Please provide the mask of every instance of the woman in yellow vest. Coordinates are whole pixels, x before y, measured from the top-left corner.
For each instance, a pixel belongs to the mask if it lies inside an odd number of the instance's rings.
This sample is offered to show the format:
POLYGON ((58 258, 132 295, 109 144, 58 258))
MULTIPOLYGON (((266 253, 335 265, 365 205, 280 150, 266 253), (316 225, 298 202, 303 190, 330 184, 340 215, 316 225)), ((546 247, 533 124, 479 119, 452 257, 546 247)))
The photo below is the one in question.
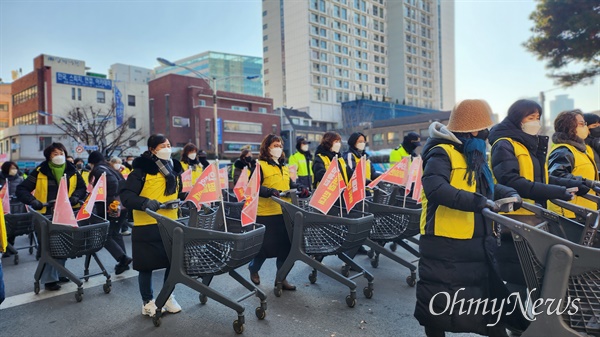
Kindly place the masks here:
MULTIPOLYGON (((583 114, 580 110, 574 110, 560 112, 554 122, 554 126, 555 132, 552 137, 553 145, 552 151, 548 157, 548 171, 550 176, 569 179, 578 183, 585 192, 584 185, 595 190, 600 190, 598 179, 598 170, 594 156, 594 152, 590 146, 586 144, 584 140, 588 137, 589 133, 583 114)), ((580 206, 595 210, 597 209, 596 203, 577 195, 571 202, 580 206)), ((570 218, 575 218, 574 213, 551 203, 548 208, 552 211, 563 215, 570 218)), ((592 191, 590 193, 596 194, 596 192, 592 191)))
MULTIPOLYGON (((121 193, 121 201, 127 209, 132 210, 134 223, 132 234, 132 248, 133 268, 139 272, 138 279, 140 293, 143 301, 142 315, 153 316, 157 308, 154 301, 152 283, 152 271, 165 268, 164 280, 168 278, 170 264, 162 242, 156 220, 144 211, 149 209, 172 219, 178 219, 178 209, 160 209, 161 204, 176 199, 181 189, 180 176, 183 170, 179 161, 171 159, 171 146, 169 140, 160 133, 150 136, 147 143, 148 150, 133 161, 133 169, 126 182, 125 187, 121 193)), ((181 308, 172 294, 167 301, 164 307, 168 312, 175 313, 180 312, 181 308)))
POLYGON ((338 163, 340 171, 345 184, 347 184, 349 179, 352 175, 352 171, 347 169, 346 163, 340 152, 341 148, 341 137, 337 132, 329 131, 324 134, 319 145, 316 150, 313 165, 314 180, 313 187, 316 187, 325 174, 331 162, 336 155, 338 158, 338 163))
MULTIPOLYGON (((258 206, 257 218, 256 222, 265 225, 266 229, 261 250, 249 264, 250 276, 252 282, 258 285, 260 281, 259 270, 267 258, 276 257, 276 268, 280 269, 289 253, 291 245, 285 225, 281 206, 269 197, 279 197, 281 192, 297 187, 290 179, 288 167, 284 165, 285 157, 283 150, 283 141, 279 136, 271 134, 263 139, 259 152, 258 164, 260 165, 261 181, 258 206)), ((290 284, 286 279, 282 281, 282 290, 296 290, 295 286, 290 284)), ((310 193, 307 188, 300 186, 301 197, 308 197, 310 193)), ((289 202, 289 198, 281 198, 289 202)))
POLYGON ((376 179, 380 174, 376 172, 365 150, 366 144, 366 136, 360 132, 356 132, 351 134, 347 142, 349 147, 348 151, 344 152, 343 156, 349 169, 353 171, 358 163, 359 163, 362 156, 367 156, 367 162, 365 176, 366 180, 369 181, 376 179))
POLYGON ((495 185, 486 158, 486 142, 488 130, 493 124, 489 105, 484 100, 466 100, 456 104, 451 113, 448 127, 435 121, 429 128, 430 136, 422 151, 424 164, 421 225, 419 273, 420 279, 417 283, 415 316, 428 336, 444 336, 446 332, 472 332, 488 336, 507 336, 502 322, 492 328, 486 325, 495 322, 496 317, 482 311, 459 312, 458 307, 451 311, 452 299, 458 301, 502 299, 508 297, 508 292, 496 271, 494 259, 495 240, 491 224, 487 223, 480 211, 487 207, 497 211, 495 204, 491 199, 518 195, 513 189, 500 185, 495 185), (435 296, 441 293, 449 296, 435 296))
MULTIPOLYGON (((43 153, 46 160, 39 165, 16 189, 16 195, 19 201, 30 206, 44 214, 52 214, 52 208, 44 207, 44 203, 55 200, 57 195, 60 181, 63 175, 66 175, 68 193, 70 202, 72 206, 79 206, 79 202, 85 198, 86 192, 86 186, 81 176, 77 171, 75 165, 66 161, 67 151, 63 144, 59 143, 53 143, 45 149, 43 153)), ((59 277, 58 270, 47 264, 42 273, 40 281, 46 290, 54 291, 60 289, 59 281, 64 282, 68 281, 68 278, 59 277)), ((65 260, 58 260, 64 265, 65 260)))
POLYGON ((198 149, 193 143, 189 143, 184 146, 181 155, 180 160, 182 167, 183 171, 185 171, 189 168, 191 168, 192 174, 192 184, 195 184, 198 178, 201 174, 203 170, 203 166, 199 163, 198 156, 198 149))

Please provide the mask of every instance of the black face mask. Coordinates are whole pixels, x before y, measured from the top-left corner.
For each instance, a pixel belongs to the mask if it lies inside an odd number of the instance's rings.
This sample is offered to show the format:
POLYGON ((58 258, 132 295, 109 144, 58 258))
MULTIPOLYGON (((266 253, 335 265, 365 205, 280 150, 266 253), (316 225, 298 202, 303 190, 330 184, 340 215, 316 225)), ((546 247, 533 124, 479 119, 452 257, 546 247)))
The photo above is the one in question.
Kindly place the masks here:
POLYGON ((597 127, 589 129, 590 136, 593 138, 600 138, 600 127, 597 127))
POLYGON ((252 157, 247 156, 247 157, 244 158, 244 159, 247 163, 251 163, 252 161, 252 157))
POLYGON ((76 163, 76 168, 80 170, 84 169, 83 168, 83 164, 79 163, 77 165, 76 163))
POLYGON ((490 132, 488 129, 483 129, 485 130, 480 130, 475 138, 478 138, 484 140, 484 141, 487 140, 488 137, 490 132))

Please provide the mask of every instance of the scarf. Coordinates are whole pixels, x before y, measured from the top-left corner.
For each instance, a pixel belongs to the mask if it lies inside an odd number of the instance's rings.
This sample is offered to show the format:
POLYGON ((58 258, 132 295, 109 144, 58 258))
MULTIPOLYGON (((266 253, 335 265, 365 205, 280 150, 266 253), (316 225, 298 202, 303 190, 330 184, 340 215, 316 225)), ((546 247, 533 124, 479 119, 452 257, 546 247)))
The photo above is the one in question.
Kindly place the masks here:
POLYGON ((482 191, 489 191, 493 196, 494 190, 494 184, 491 171, 487 164, 486 143, 484 140, 475 137, 466 139, 464 138, 459 138, 464 145, 463 151, 466 156, 467 166, 467 172, 465 176, 470 187, 483 173, 482 187, 482 191))
POLYGON ((161 160, 161 159, 152 154, 151 159, 155 162, 161 173, 165 176, 166 182, 166 188, 164 194, 166 196, 173 194, 177 191, 177 185, 176 178, 172 162, 170 161, 161 160))
POLYGON ((50 161, 48 161, 49 167, 52 172, 53 176, 54 176, 57 183, 59 183, 65 171, 66 167, 66 163, 65 163, 61 165, 56 165, 50 161))

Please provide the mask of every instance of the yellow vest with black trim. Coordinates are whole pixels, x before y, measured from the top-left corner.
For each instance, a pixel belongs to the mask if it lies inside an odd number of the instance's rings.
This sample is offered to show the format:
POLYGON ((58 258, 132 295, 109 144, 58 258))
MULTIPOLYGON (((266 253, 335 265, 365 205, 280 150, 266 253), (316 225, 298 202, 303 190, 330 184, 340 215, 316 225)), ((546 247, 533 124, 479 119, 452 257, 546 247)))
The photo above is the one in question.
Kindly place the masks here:
POLYGON ((89 183, 89 173, 91 172, 84 170, 83 169, 80 173, 80 174, 82 177, 86 185, 89 183))
MULTIPOLYGON (((514 150, 514 154, 517 159, 519 166, 519 175, 532 182, 534 182, 534 169, 533 162, 528 149, 527 150, 526 146, 510 138, 504 137, 497 140, 492 144, 492 148, 497 142, 501 140, 505 140, 509 142, 512 146, 514 150)), ((501 212, 501 214, 520 215, 533 215, 533 213, 521 207, 519 210, 511 212, 501 212)), ((548 184, 548 169, 542 168, 545 175, 545 183, 548 184)), ((535 204, 535 200, 523 198, 523 202, 535 204)), ((494 175, 494 184, 497 180, 494 175)), ((493 173, 493 167, 492 169, 492 175, 493 173)))
POLYGON ((312 165, 311 164, 309 160, 308 164, 305 155, 298 151, 291 156, 290 157, 288 163, 288 165, 295 165, 298 169, 297 168, 297 173, 298 177, 310 176, 313 177, 312 165))
MULTIPOLYGON (((192 171, 192 187, 196 182, 197 180, 200 176, 203 170, 203 168, 201 164, 197 164, 193 170, 192 171)), ((182 161, 179 163, 181 163, 183 171, 186 171, 190 166, 190 165, 182 161)))
MULTIPOLYGON (((456 239, 472 239, 475 228, 475 217, 473 212, 468 212, 450 208, 442 205, 438 205, 434 216, 430 221, 434 223, 427 223, 427 217, 428 201, 425 193, 423 191, 422 196, 422 209, 420 225, 420 231, 421 235, 426 234, 426 228, 429 229, 432 225, 434 235, 456 239)), ((465 156, 454 148, 452 144, 441 144, 434 147, 439 147, 445 150, 449 158, 451 164, 450 181, 449 183, 455 188, 469 192, 475 193, 477 188, 476 182, 471 186, 469 186, 466 179, 467 165, 465 156)))
MULTIPOLYGON (((36 185, 34 193, 34 197, 42 203, 48 202, 48 176, 47 176, 41 172, 39 166, 37 169, 38 172, 36 181, 36 185)), ((68 193, 69 197, 73 194, 77 186, 77 174, 73 174, 68 180, 68 193)), ((43 207, 39 212, 45 215, 46 211, 46 207, 43 207)), ((73 207, 75 208, 79 205, 79 204, 73 207)))
MULTIPOLYGON (((338 157, 338 161, 341 168, 342 176, 345 184, 347 185, 348 183, 349 178, 347 174, 346 165, 346 163, 344 159, 340 157, 338 157)), ((331 161, 327 156, 320 154, 317 155, 323 160, 326 171, 328 169, 331 162, 331 161)))
MULTIPOLYGON (((262 181, 263 179, 262 186, 275 189, 279 191, 286 191, 290 189, 290 181, 289 170, 287 166, 280 167, 276 165, 272 165, 259 159, 262 181)), ((281 206, 270 198, 259 197, 257 216, 263 216, 280 215, 282 212, 281 206)), ((290 203, 290 198, 283 197, 282 199, 290 203)))
MULTIPOLYGON (((177 199, 179 187, 179 179, 177 179, 177 187, 175 193, 168 195, 163 195, 166 188, 166 179, 162 173, 158 172, 157 174, 145 174, 145 181, 142 190, 138 196, 143 197, 153 200, 156 200, 163 203, 177 199)), ((156 219, 147 214, 145 211, 135 210, 134 208, 133 213, 134 226, 140 226, 156 224, 157 223, 156 219)), ((159 209, 157 213, 169 218, 174 219, 178 218, 178 209, 159 209)))
POLYGON ((390 164, 394 164, 402 160, 403 157, 410 156, 410 153, 407 152, 403 147, 404 146, 399 146, 398 148, 391 151, 389 160, 390 164))
MULTIPOLYGON (((580 151, 573 146, 568 144, 555 144, 553 147, 553 151, 561 147, 565 147, 570 150, 574 157, 574 164, 573 171, 570 173, 574 176, 580 176, 586 179, 593 180, 598 180, 598 169, 594 157, 594 153, 590 146, 586 144, 586 152, 584 153, 580 151)), ((575 196, 570 202, 577 205, 593 210, 598 210, 598 205, 594 202, 579 196, 575 196)), ((564 209, 552 203, 548 203, 548 209, 553 212, 560 214, 568 218, 575 218, 575 214, 567 209, 564 209)), ((595 195, 596 193, 591 190, 587 193, 595 195)))
MULTIPOLYGON (((370 159, 367 159, 366 162, 366 167, 365 178, 369 180, 371 180, 371 164, 370 159)), ((357 166, 360 162, 360 157, 357 157, 354 153, 350 153, 353 157, 355 164, 354 168, 358 167, 357 166)))
POLYGON ((7 240, 7 230, 6 230, 4 214, 3 210, 2 203, 0 203, 0 253, 5 252, 8 243, 7 240))

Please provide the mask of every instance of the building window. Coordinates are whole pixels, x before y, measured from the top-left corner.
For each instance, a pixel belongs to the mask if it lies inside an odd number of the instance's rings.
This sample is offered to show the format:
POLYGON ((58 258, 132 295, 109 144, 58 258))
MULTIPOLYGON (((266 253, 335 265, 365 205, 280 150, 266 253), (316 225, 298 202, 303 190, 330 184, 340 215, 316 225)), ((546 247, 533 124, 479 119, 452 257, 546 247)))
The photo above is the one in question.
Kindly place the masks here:
POLYGON ((135 140, 129 140, 129 145, 130 147, 134 147, 137 146, 137 141, 135 140))
POLYGON ((105 103, 105 92, 103 91, 97 91, 97 103, 105 103))
POLYGON ((77 89, 78 96, 78 100, 81 101, 82 99, 82 89, 80 88, 77 89))
POLYGON ((267 108, 265 107, 259 107, 258 110, 258 112, 263 113, 267 113, 267 108))
POLYGON ((206 106, 206 101, 204 100, 198 100, 198 105, 201 106, 206 106))
POLYGON ((267 41, 268 39, 268 35, 264 35, 263 37, 263 41, 267 41))
POLYGON ((239 121, 224 121, 223 126, 223 130, 226 132, 251 133, 254 134, 262 134, 262 123, 237 122, 239 121))
POLYGON ((0 111, 8 111, 8 103, 0 103, 0 111))
POLYGON ((33 125, 38 124, 38 113, 36 112, 32 112, 30 113, 29 113, 19 117, 13 118, 13 124, 14 126, 19 125, 33 125))
POLYGON ((45 151, 43 150, 52 144, 52 137, 39 137, 39 151, 45 151))
POLYGON ((129 126, 128 124, 129 129, 136 129, 136 118, 130 118, 129 121, 129 126))
POLYGON ((205 119, 205 135, 206 147, 209 148, 210 148, 211 142, 211 119, 205 119))
POLYGON ((76 88, 73 87, 71 91, 71 95, 73 101, 74 100, 76 99, 76 88))
POLYGON ((128 106, 136 106, 136 100, 134 95, 128 95, 128 106))
POLYGON ((383 142, 384 136, 384 134, 382 133, 378 133, 373 135, 373 145, 383 145, 384 141, 383 142))
POLYGON ((248 107, 240 106, 232 106, 231 109, 237 111, 249 111, 248 107))
POLYGON ((267 11, 263 11, 262 15, 263 17, 267 15, 267 11))

